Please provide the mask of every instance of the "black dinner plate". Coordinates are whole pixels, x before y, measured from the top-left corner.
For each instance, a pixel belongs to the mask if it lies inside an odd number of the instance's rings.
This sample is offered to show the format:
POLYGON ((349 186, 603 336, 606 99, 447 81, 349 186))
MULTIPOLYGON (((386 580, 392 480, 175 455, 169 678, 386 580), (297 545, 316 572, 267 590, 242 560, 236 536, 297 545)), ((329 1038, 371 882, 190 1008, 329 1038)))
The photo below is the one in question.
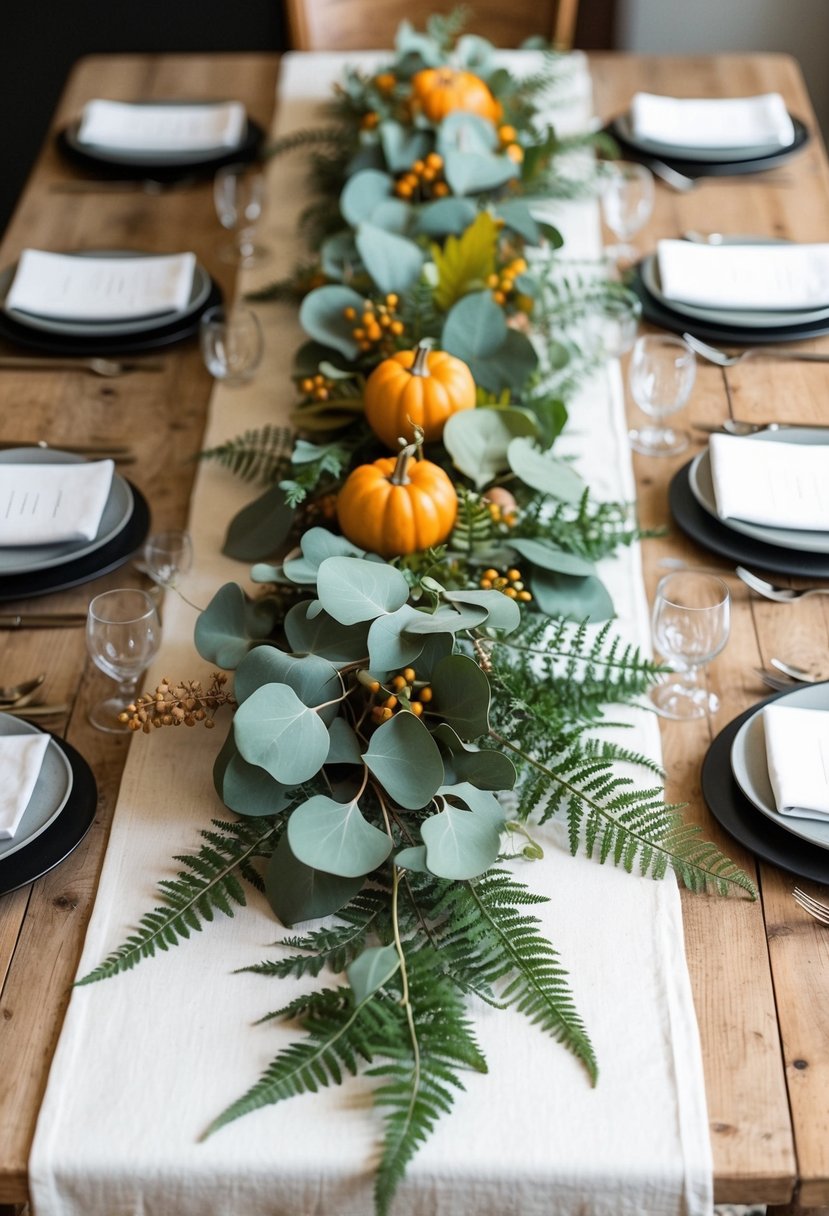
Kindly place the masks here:
POLYGON ((127 562, 145 540, 149 530, 150 516, 149 507, 145 498, 133 483, 129 482, 134 498, 133 512, 123 529, 106 544, 75 560, 41 570, 31 570, 20 574, 0 577, 0 602, 39 596, 79 585, 106 574, 127 562))
POLYGON ((829 884, 829 852, 802 839, 777 826, 757 810, 741 791, 734 778, 731 767, 731 749, 735 736, 743 724, 766 705, 788 694, 780 693, 765 699, 736 718, 718 734, 708 749, 702 765, 701 786, 704 799, 713 816, 728 833, 762 860, 773 864, 795 875, 820 883, 829 884))
POLYGON ((168 157, 155 162, 148 158, 135 161, 119 158, 113 161, 105 151, 98 153, 77 143, 78 120, 72 123, 57 134, 57 145, 62 154, 75 165, 93 172, 97 178, 120 180, 149 179, 160 182, 171 182, 195 176, 208 177, 225 165, 251 162, 257 158, 264 138, 264 131, 258 123, 249 118, 242 141, 236 148, 206 154, 203 158, 174 163, 168 157))
POLYGON ((673 155, 658 155, 640 148, 619 132, 616 120, 612 120, 606 129, 628 158, 646 165, 658 161, 692 178, 703 177, 744 175, 775 168, 802 150, 809 141, 810 133, 805 123, 791 115, 795 133, 794 141, 785 147, 770 153, 746 160, 701 161, 673 155))
POLYGON ((645 319, 661 328, 678 333, 688 332, 704 340, 741 345, 757 345, 806 340, 829 333, 829 318, 786 326, 750 328, 724 324, 717 321, 715 317, 708 321, 684 315, 669 308, 652 295, 642 280, 640 268, 637 264, 633 269, 628 285, 640 299, 645 319))
POLYGON ((782 574, 812 578, 829 578, 829 555, 784 548, 763 542, 731 530, 704 510, 695 498, 690 487, 689 474, 691 461, 674 474, 669 487, 669 508, 674 519, 683 532, 705 548, 738 563, 782 574))
POLYGON ((88 763, 72 746, 60 737, 52 736, 56 744, 65 754, 73 774, 72 789, 64 807, 53 823, 30 842, 8 857, 0 860, 0 896, 27 884, 42 876, 59 864, 79 845, 93 823, 97 807, 97 784, 88 763))
POLYGON ((0 309, 0 338, 46 355, 65 356, 116 356, 151 352, 185 340, 198 333, 201 317, 205 311, 221 303, 222 293, 217 283, 211 279, 210 293, 199 309, 175 320, 135 334, 78 336, 52 333, 34 329, 16 321, 0 309))

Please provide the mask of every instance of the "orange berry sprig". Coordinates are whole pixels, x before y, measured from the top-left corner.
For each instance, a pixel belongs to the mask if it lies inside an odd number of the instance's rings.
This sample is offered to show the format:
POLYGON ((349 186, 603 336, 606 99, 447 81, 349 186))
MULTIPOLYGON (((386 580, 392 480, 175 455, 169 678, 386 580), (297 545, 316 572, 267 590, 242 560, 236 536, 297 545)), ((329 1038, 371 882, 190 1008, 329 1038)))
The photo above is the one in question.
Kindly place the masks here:
POLYGON ((396 315, 400 299, 396 293, 388 293, 380 304, 368 299, 364 301, 362 314, 358 314, 357 309, 350 306, 343 310, 344 319, 354 324, 351 333, 361 352, 367 353, 392 354, 398 347, 398 341, 404 333, 404 324, 396 315))
MULTIPOLYGON (((499 306, 503 306, 510 302, 517 303, 519 299, 523 300, 525 297, 515 297, 515 280, 528 269, 528 264, 522 256, 514 259, 504 266, 500 272, 494 273, 488 277, 487 285, 492 291, 492 297, 499 306)), ((530 300, 530 308, 533 301, 530 300)))
POLYGON ((152 728, 183 725, 191 727, 202 721, 207 729, 215 726, 214 716, 216 709, 223 705, 236 706, 235 698, 223 688, 229 679, 224 672, 214 672, 207 690, 203 689, 200 681, 183 681, 177 685, 165 677, 154 691, 137 697, 117 718, 132 731, 151 732, 152 728))
POLYGON ((520 570, 516 568, 510 568, 503 574, 493 567, 484 571, 479 583, 480 588, 487 590, 497 590, 509 598, 525 603, 531 602, 533 597, 525 587, 520 570))
POLYGON ((377 725, 387 721, 397 712, 407 710, 420 717, 423 713, 425 706, 431 702, 433 695, 433 690, 426 681, 418 680, 416 670, 408 666, 393 677, 386 687, 376 680, 369 680, 366 684, 374 702, 371 709, 371 721, 377 725))
POLYGON ((336 387, 335 382, 318 373, 312 377, 303 377, 299 382, 299 387, 306 399, 317 401, 325 401, 329 399, 332 390, 336 387))
POLYGON ((410 168, 396 182, 394 192, 400 198, 408 200, 416 196, 421 200, 446 197, 450 192, 448 184, 443 177, 443 157, 432 151, 425 158, 414 161, 410 168))
POLYGON ((507 123, 498 128, 498 134, 502 151, 512 160, 517 164, 522 164, 524 157, 524 150, 517 141, 518 137, 515 128, 507 123))

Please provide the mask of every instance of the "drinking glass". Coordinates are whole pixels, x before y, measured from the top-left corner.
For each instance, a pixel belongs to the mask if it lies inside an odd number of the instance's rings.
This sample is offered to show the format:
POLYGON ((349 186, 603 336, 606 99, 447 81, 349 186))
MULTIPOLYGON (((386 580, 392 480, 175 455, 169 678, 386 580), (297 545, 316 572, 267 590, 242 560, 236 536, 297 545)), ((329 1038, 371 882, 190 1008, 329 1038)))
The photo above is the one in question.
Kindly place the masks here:
POLYGON ((233 233, 233 241, 220 246, 219 253, 221 259, 247 268, 258 265, 269 257, 269 248, 255 242, 256 227, 261 216, 265 197, 265 180, 263 174, 244 165, 228 165, 219 170, 214 179, 214 201, 216 212, 222 227, 233 233))
POLYGON ((655 647, 674 668, 674 672, 652 690, 651 697, 659 715, 678 720, 698 718, 717 710, 720 700, 698 683, 698 670, 719 654, 728 640, 730 629, 730 594, 724 582, 715 576, 692 570, 670 574, 662 578, 657 587, 652 616, 652 628, 655 647))
MULTIPOLYGON (((696 376, 696 360, 693 352, 681 338, 669 335, 645 335, 637 340, 634 346, 629 371, 629 385, 634 400, 643 412, 658 420, 682 409, 690 398, 696 376)), ((647 425, 629 430, 630 445, 638 452, 652 456, 669 456, 684 451, 690 440, 689 432, 657 425, 647 425)))
POLYGON ((618 358, 630 351, 634 344, 642 311, 641 302, 634 293, 626 289, 620 288, 604 296, 591 309, 588 319, 588 327, 605 358, 618 358))
POLYGON ((239 385, 251 380, 262 358, 264 346, 262 328, 254 311, 238 305, 231 313, 220 307, 211 308, 202 316, 200 324, 200 336, 203 359, 208 370, 214 377, 230 385, 239 385))
POLYGON ((607 164, 604 169, 601 199, 605 223, 622 242, 605 250, 606 256, 618 264, 629 264, 637 260, 638 252, 629 240, 646 224, 652 213, 654 198, 654 181, 652 173, 644 166, 633 162, 615 161, 607 164))
POLYGON ((87 619, 86 638, 89 653, 98 668, 118 683, 118 692, 113 696, 102 700, 89 711, 89 720, 96 729, 109 733, 122 733, 128 730, 126 724, 118 721, 118 716, 134 701, 139 676, 157 654, 161 640, 161 628, 155 603, 146 592, 135 589, 117 589, 100 594, 90 602, 87 619))
POLYGON ((158 586, 169 588, 175 587, 180 575, 184 575, 191 569, 193 561, 192 538, 187 530, 170 530, 151 535, 145 543, 143 551, 143 561, 146 572, 158 586))

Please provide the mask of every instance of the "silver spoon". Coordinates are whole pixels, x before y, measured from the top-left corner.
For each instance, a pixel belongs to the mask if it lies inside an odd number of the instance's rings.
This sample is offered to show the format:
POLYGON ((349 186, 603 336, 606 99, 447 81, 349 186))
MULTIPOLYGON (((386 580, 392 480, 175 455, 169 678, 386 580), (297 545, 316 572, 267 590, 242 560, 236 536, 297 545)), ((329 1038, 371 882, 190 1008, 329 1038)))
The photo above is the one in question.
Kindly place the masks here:
POLYGON ((776 658, 770 658, 770 665, 794 680, 805 683, 818 683, 823 682, 824 677, 814 675, 801 668, 787 663, 776 658))

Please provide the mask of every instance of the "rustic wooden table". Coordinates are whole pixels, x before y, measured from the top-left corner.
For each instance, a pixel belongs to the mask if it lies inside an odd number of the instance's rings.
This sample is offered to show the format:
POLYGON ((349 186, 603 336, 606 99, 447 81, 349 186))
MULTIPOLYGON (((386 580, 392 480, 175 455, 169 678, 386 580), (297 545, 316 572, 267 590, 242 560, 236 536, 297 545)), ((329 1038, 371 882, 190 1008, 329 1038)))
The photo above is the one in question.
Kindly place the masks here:
MULTIPOLYGON (((664 555, 721 567, 734 593, 733 639, 709 672, 722 707, 711 722, 665 725, 663 735, 669 799, 689 802, 689 815, 758 878, 760 902, 689 896, 684 901, 687 950, 702 1037, 718 1202, 767 1202, 801 1214, 829 1204, 829 936, 791 900, 792 878, 771 866, 760 865, 714 825, 700 798, 700 761, 716 731, 764 693, 753 671, 775 654, 806 663, 826 657, 829 616, 821 598, 784 607, 753 599, 720 560, 703 553, 672 528, 667 537, 644 543, 647 588, 652 595, 664 555)), ((99 812, 90 835, 66 862, 29 888, 0 897, 0 1205, 26 1202, 28 1155, 41 1100, 94 896, 128 741, 99 735, 86 722, 86 708, 104 683, 86 658, 82 630, 0 633, 3 683, 46 670, 48 698, 73 707, 61 730, 92 764, 99 784, 99 812)), ((183 525, 211 384, 193 342, 164 353, 165 371, 104 380, 79 372, 3 371, 0 439, 129 442, 138 457, 129 473, 151 502, 154 529, 183 525)), ((24 247, 192 249, 229 292, 234 274, 216 258, 219 235, 209 182, 162 194, 58 194, 53 187, 78 175, 58 157, 51 140, 44 149, 0 249, 0 265, 8 265, 24 247)), ((645 253, 659 238, 692 229, 785 236, 801 241, 829 241, 829 166, 817 133, 807 149, 777 173, 754 179, 707 181, 681 196, 659 185, 654 216, 639 241, 645 253)), ((76 115, 87 97, 240 97, 254 117, 267 124, 272 107, 278 57, 266 55, 130 56, 89 58, 75 68, 56 116, 55 131, 76 115)), ((671 59, 598 54, 592 59, 597 112, 606 118, 621 110, 637 88, 675 95, 742 95, 778 90, 815 131, 812 111, 796 64, 784 56, 764 55, 671 59)), ((701 364, 689 414, 696 421, 718 422, 727 416, 829 421, 829 368, 763 360, 726 372, 701 364)), ((636 458, 640 516, 645 527, 668 523, 667 485, 686 455, 674 461, 636 458)), ((49 597, 48 608, 84 610, 93 593, 138 577, 127 567, 103 580, 49 597)))

